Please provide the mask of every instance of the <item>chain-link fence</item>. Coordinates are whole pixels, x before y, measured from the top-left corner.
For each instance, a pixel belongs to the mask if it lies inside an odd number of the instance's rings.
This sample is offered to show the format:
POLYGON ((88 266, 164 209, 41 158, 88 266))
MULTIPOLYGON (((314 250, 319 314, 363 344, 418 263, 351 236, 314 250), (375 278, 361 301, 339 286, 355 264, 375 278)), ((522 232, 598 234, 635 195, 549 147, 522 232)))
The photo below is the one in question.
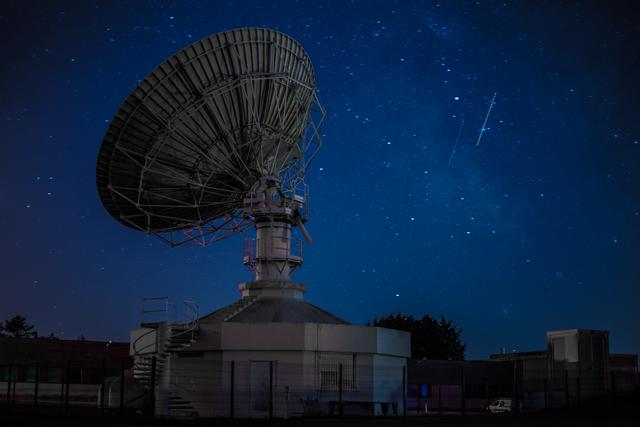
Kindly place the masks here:
POLYGON ((505 364, 513 366, 509 375, 483 376, 473 372, 467 373, 462 365, 456 366, 457 375, 448 375, 449 381, 442 381, 441 377, 432 382, 423 377, 423 381, 413 381, 410 375, 407 390, 407 399, 408 411, 413 414, 484 412, 490 413, 527 411, 560 408, 586 407, 593 405, 604 407, 614 407, 616 403, 625 401, 638 388, 639 380, 637 371, 600 373, 589 372, 581 373, 567 370, 528 369, 524 371, 518 371, 513 363, 505 364))
POLYGON ((314 358, 306 363, 265 360, 239 361, 220 361, 194 358, 190 360, 181 359, 171 360, 167 376, 164 371, 157 374, 155 402, 156 414, 178 416, 260 418, 285 418, 303 416, 317 416, 400 415, 404 407, 403 396, 405 373, 405 366, 359 363, 350 355, 342 360, 314 358))
MULTIPOLYGON (((132 380, 130 376, 132 362, 131 358, 124 358, 118 361, 104 359, 93 362, 80 362, 68 361, 62 365, 53 363, 17 364, 0 365, 0 404, 6 409, 10 410, 18 406, 34 408, 41 407, 57 407, 67 410, 71 410, 75 408, 92 408, 103 412, 106 408, 119 409, 124 409, 128 402, 114 401, 112 396, 102 392, 117 387, 124 390, 127 386, 131 387, 132 380)), ((126 393, 118 393, 124 397, 126 393)))
POLYGON ((187 418, 217 417, 238 418, 285 418, 303 416, 401 415, 405 405, 403 400, 406 381, 406 368, 401 365, 356 363, 355 356, 340 360, 328 358, 317 358, 307 362, 290 363, 271 360, 239 361, 223 361, 187 354, 167 360, 155 359, 142 377, 129 357, 116 364, 102 360, 94 364, 67 362, 62 366, 47 364, 22 365, 18 364, 0 365, 0 405, 7 410, 58 407, 67 412, 78 412, 78 408, 93 409, 97 413, 130 413, 187 418))
POLYGON ((447 372, 439 368, 440 376, 422 375, 419 379, 411 376, 403 365, 369 360, 365 362, 353 356, 327 357, 309 356, 309 360, 286 362, 271 360, 223 361, 201 353, 187 353, 164 361, 155 360, 142 377, 129 357, 119 361, 67 362, 61 365, 47 363, 0 365, 0 406, 6 411, 56 407, 71 413, 92 411, 96 414, 139 414, 156 417, 206 418, 210 417, 239 418, 285 418, 307 416, 355 417, 360 416, 408 416, 449 413, 523 411, 586 406, 595 404, 615 406, 638 387, 638 372, 579 373, 568 370, 561 371, 504 369, 503 375, 483 377, 466 370, 463 363, 447 372))

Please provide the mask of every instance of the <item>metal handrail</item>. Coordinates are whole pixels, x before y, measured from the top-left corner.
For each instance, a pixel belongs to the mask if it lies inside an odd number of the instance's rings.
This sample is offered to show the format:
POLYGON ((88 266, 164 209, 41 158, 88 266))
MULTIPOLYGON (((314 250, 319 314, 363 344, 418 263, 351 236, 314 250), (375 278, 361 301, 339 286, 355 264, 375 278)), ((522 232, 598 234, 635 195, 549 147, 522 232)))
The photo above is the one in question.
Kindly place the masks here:
POLYGON ((274 236, 267 238, 248 238, 243 241, 243 257, 254 261, 257 257, 257 250, 261 248, 261 252, 267 252, 264 247, 268 247, 274 251, 281 251, 286 253, 288 257, 302 257, 302 240, 297 237, 284 238, 279 236, 274 236))
MULTIPOLYGON (((168 327, 179 326, 185 326, 186 328, 170 335, 163 345, 169 344, 178 337, 189 334, 191 343, 195 340, 195 334, 199 326, 199 307, 194 301, 184 300, 184 323, 180 324, 174 322, 168 327)), ((141 340, 153 333, 157 334, 158 328, 152 328, 135 339, 132 344, 134 356, 140 359, 134 363, 134 367, 141 367, 145 360, 147 360, 154 355, 147 353, 141 353, 151 347, 155 347, 154 353, 163 360, 167 355, 164 350, 161 354, 157 337, 152 343, 147 344, 140 348, 138 346, 141 340)), ((168 312, 170 307, 175 308, 175 316, 177 321, 177 310, 174 303, 172 305, 167 297, 155 297, 151 298, 145 298, 143 302, 160 302, 164 303, 164 310, 142 310, 143 315, 146 313, 168 312)))
POLYGON ((199 308, 198 304, 194 301, 188 300, 184 300, 183 303, 185 307, 185 317, 188 322, 192 324, 198 321, 199 308))
POLYGON ((144 324, 145 322, 145 315, 149 314, 160 313, 164 313, 164 320, 168 322, 170 321, 175 322, 177 319, 177 307, 169 301, 169 297, 148 297, 143 299, 141 310, 141 323, 144 324), (162 304, 165 306, 163 308, 155 309, 145 309, 145 303, 151 303, 162 304), (171 320, 169 317, 170 308, 173 312, 173 317, 171 320))
POLYGON ((150 329, 150 330, 146 332, 140 336, 134 341, 132 345, 134 352, 134 356, 139 355, 141 355, 141 351, 146 349, 152 346, 156 346, 156 353, 157 351, 157 339, 151 344, 147 344, 146 346, 139 350, 137 349, 137 345, 136 345, 141 339, 150 334, 157 331, 155 330, 157 329, 150 329))
POLYGON ((189 325, 189 329, 191 332, 191 340, 193 341, 195 338, 195 332, 199 326, 199 307, 197 303, 193 301, 188 300, 184 300, 183 303, 185 307, 185 317, 189 325))
MULTIPOLYGON (((185 308, 184 317, 185 315, 185 320, 184 324, 187 325, 187 329, 171 335, 168 340, 171 340, 184 334, 191 333, 191 339, 195 339, 195 332, 198 328, 199 324, 199 308, 196 302, 188 300, 183 301, 185 308)), ((150 298, 144 298, 143 301, 147 302, 151 301, 156 302, 164 302, 165 306, 165 310, 142 310, 143 315, 146 313, 167 312, 169 307, 173 307, 175 310, 177 318, 177 309, 174 304, 170 304, 168 297, 152 297, 150 298)), ((138 342, 143 338, 156 331, 156 329, 152 329, 137 338, 133 343, 134 356, 137 355, 141 355, 141 352, 155 345, 156 349, 155 352, 158 353, 158 347, 157 338, 154 343, 148 344, 138 350, 137 346, 138 342)))
POLYGON ((175 387, 183 390, 190 393, 194 390, 190 390, 185 387, 174 381, 170 381, 171 386, 175 386, 175 387))

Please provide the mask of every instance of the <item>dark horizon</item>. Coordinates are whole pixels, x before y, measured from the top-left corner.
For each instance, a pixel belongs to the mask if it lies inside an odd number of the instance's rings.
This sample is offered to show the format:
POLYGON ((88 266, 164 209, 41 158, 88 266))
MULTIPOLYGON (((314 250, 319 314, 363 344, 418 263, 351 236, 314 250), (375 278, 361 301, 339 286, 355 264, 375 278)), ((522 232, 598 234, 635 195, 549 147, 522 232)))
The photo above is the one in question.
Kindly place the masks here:
POLYGON ((236 27, 263 26, 286 32, 306 49, 314 64, 320 99, 327 111, 324 144, 306 179, 311 191, 311 217, 307 226, 315 241, 304 249, 305 264, 293 278, 307 285, 307 301, 356 324, 395 312, 446 317, 462 328, 468 359, 482 359, 505 348, 507 352, 544 350, 546 330, 579 329, 609 330, 611 353, 640 353, 640 264, 636 261, 640 244, 640 84, 638 80, 640 21, 634 2, 542 2, 466 1, 453 3, 372 1, 360 2, 231 1, 218 4, 195 2, 31 2, 0 5, 3 64, 1 75, 0 199, 5 240, 1 253, 5 298, 0 299, 0 321, 20 313, 36 326, 41 336, 123 341, 138 324, 141 298, 155 295, 198 302, 203 315, 238 298, 237 284, 251 279, 242 265, 242 240, 254 232, 233 237, 204 249, 196 247, 169 248, 154 238, 126 228, 112 219, 100 203, 95 184, 96 158, 106 127, 126 96, 148 72, 178 50, 206 36, 236 27), (495 104, 487 115, 494 92, 495 104))

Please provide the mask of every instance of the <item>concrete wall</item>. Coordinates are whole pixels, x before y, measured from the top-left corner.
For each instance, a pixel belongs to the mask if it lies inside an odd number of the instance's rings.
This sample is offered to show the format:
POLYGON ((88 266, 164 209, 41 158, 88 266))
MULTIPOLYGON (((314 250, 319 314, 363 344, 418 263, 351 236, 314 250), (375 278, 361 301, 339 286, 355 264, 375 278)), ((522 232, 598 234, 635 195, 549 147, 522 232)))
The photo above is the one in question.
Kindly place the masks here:
MULTIPOLYGON (((375 402, 397 402, 396 411, 398 415, 402 412, 403 396, 403 371, 406 376, 406 359, 377 354, 373 354, 373 382, 372 386, 373 396, 372 400, 375 402)), ((407 381, 405 376, 404 382, 407 381)))
MULTIPOLYGON (((269 415, 269 407, 273 405, 273 415, 279 417, 336 412, 339 398, 339 366, 343 365, 343 400, 353 406, 352 411, 373 415, 374 409, 371 402, 392 403, 396 411, 402 399, 402 369, 410 352, 410 337, 409 333, 382 328, 335 324, 299 323, 225 322, 201 325, 196 343, 183 350, 172 353, 168 368, 170 373, 171 403, 176 408, 181 405, 183 414, 193 410, 201 417, 230 416, 232 402, 235 417, 265 417, 269 415), (231 382, 233 361, 233 388, 231 382)), ((137 348, 154 347, 156 336, 144 327, 131 332, 132 342, 138 340, 137 348)))
POLYGON ((200 417, 221 416, 230 416, 231 400, 231 362, 233 361, 233 383, 234 417, 268 417, 268 392, 272 390, 274 416, 283 418, 304 415, 336 413, 339 393, 337 384, 327 387, 321 380, 321 371, 325 369, 325 374, 333 368, 328 365, 323 368, 323 360, 343 362, 343 400, 352 406, 349 410, 360 414, 375 415, 374 403, 391 403, 396 412, 401 410, 402 394, 402 370, 406 359, 392 356, 363 353, 300 351, 292 350, 252 350, 207 351, 198 357, 178 357, 174 354, 171 361, 171 390, 173 396, 179 396, 191 404, 200 417), (349 375, 353 375, 347 361, 355 361, 355 387, 349 375), (273 365, 273 377, 269 378, 269 367, 273 365))
MULTIPOLYGON (((306 323, 253 323, 227 322, 222 325, 220 348, 224 350, 291 350, 364 353, 386 354, 401 357, 410 357, 410 333, 383 328, 349 325, 306 323)), ((208 347, 204 337, 200 337, 199 346, 208 347)))

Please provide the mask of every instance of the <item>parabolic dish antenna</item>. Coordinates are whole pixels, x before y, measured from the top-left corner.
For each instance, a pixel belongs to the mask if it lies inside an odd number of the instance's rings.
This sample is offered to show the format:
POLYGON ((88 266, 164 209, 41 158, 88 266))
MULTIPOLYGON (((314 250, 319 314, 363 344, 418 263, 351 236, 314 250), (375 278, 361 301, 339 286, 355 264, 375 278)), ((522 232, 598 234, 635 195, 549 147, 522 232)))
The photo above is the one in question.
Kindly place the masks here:
MULTIPOLYGON (((314 71, 308 55, 296 41, 282 33, 267 29, 247 28, 228 31, 207 37, 179 51, 154 69, 128 96, 109 125, 100 150, 97 163, 97 185, 100 197, 107 211, 122 224, 155 235, 173 246, 192 241, 204 245, 244 230, 251 224, 277 220, 285 225, 301 225, 306 219, 304 211, 306 188, 303 179, 310 161, 321 144, 319 129, 325 114, 317 99, 314 71)), ((267 251, 269 256, 275 255, 272 248, 267 251)), ((269 236, 276 238, 272 227, 269 236)))

